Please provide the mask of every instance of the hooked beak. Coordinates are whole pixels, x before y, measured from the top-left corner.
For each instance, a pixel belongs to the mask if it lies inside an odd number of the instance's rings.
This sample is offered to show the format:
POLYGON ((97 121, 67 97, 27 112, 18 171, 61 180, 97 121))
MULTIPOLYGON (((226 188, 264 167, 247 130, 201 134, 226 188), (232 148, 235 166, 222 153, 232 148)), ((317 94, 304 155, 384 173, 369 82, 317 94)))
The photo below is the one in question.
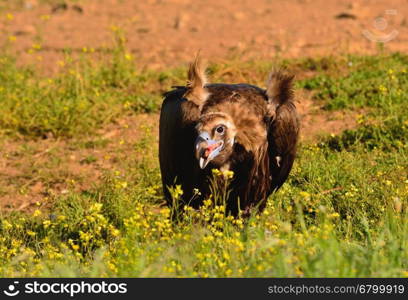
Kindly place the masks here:
POLYGON ((197 160, 198 158, 200 169, 204 169, 210 161, 216 157, 221 151, 223 147, 224 142, 221 140, 218 141, 212 140, 207 132, 202 132, 197 138, 195 144, 196 154, 197 160))

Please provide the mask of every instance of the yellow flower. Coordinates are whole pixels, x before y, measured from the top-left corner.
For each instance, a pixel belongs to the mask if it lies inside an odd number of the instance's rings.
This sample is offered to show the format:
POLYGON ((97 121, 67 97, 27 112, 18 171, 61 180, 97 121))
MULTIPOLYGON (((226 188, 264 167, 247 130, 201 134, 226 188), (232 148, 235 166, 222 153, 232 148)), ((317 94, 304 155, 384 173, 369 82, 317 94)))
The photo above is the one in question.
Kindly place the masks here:
POLYGON ((230 256, 227 252, 223 252, 223 258, 228 261, 230 260, 230 256))
POLYGON ((51 221, 49 220, 45 220, 44 222, 43 220, 43 225, 45 229, 47 228, 51 225, 51 221))
MULTIPOLYGON (((131 103, 128 101, 126 101, 123 105, 124 108, 127 109, 131 107, 131 103)), ((125 125, 124 127, 126 128, 129 127, 125 125)))
POLYGON ((310 198, 310 194, 308 192, 302 191, 299 193, 302 197, 306 198, 310 198))
POLYGON ((117 188, 126 188, 128 185, 129 184, 125 181, 122 181, 118 183, 117 188))
POLYGON ((334 214, 333 212, 330 216, 330 217, 335 218, 341 217, 340 216, 340 214, 336 212, 334 214))
POLYGON ((119 27, 118 27, 114 25, 113 25, 110 27, 111 31, 115 32, 119 31, 119 27))
POLYGON ((301 270, 299 266, 297 266, 295 270, 295 274, 298 276, 303 276, 304 274, 301 270))
POLYGON ((220 170, 216 169, 212 169, 212 174, 215 176, 220 176, 221 174, 220 170))
POLYGON ((40 50, 41 49, 41 45, 39 44, 33 44, 32 47, 33 49, 40 50))
POLYGON ((40 216, 41 215, 41 211, 37 209, 37 210, 34 211, 33 216, 36 217, 40 216))
POLYGON ((26 232, 29 236, 33 237, 37 234, 36 233, 30 230, 27 230, 26 232))
POLYGON ((2 223, 4 229, 7 230, 12 228, 13 227, 12 224, 7 221, 8 220, 3 220, 2 223))
POLYGON ((210 235, 208 236, 207 236, 203 238, 203 242, 206 243, 214 241, 214 236, 210 235))
POLYGON ((263 265, 259 265, 255 268, 259 271, 262 272, 264 270, 264 266, 263 265))
POLYGON ((379 85, 379 88, 380 92, 385 93, 383 94, 387 93, 387 88, 385 86, 381 85, 379 85))
POLYGON ((205 207, 208 207, 212 205, 212 200, 211 199, 207 199, 206 201, 205 199, 203 203, 205 207))
POLYGON ((50 19, 52 17, 49 15, 41 15, 40 18, 41 20, 46 21, 50 19))
POLYGON ((57 219, 58 221, 62 221, 66 220, 66 216, 62 215, 58 216, 57 219))
POLYGON ((225 179, 229 179, 233 178, 234 174, 234 172, 229 170, 227 170, 223 172, 223 175, 225 179))
POLYGON ((101 203, 93 203, 95 204, 91 205, 90 210, 92 212, 100 212, 102 208, 103 204, 101 203))
POLYGON ((224 268, 226 265, 226 263, 224 262, 219 261, 218 264, 220 268, 224 268))
POLYGON ((183 195, 183 191, 181 187, 181 185, 176 185, 175 189, 174 190, 174 197, 177 198, 182 195, 183 195))
POLYGON ((117 229, 112 229, 111 231, 111 235, 115 237, 118 237, 120 233, 121 232, 117 229))

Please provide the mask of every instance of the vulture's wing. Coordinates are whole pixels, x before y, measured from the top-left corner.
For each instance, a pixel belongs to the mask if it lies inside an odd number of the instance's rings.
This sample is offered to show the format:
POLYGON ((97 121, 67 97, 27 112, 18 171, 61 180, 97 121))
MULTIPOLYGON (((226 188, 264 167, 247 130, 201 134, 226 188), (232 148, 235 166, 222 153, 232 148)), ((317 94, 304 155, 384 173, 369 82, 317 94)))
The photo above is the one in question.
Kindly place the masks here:
POLYGON ((194 127, 198 112, 197 106, 183 98, 185 90, 179 88, 165 94, 165 98, 161 109, 159 131, 159 158, 165 198, 169 203, 172 199, 167 187, 177 184, 182 186, 183 191, 190 191, 194 184, 191 180, 193 172, 193 166, 198 165, 195 162, 193 145, 194 139, 194 127))
POLYGON ((190 66, 189 75, 189 81, 187 87, 177 87, 174 90, 164 94, 165 98, 162 105, 161 109, 159 131, 159 159, 165 198, 169 204, 172 200, 167 187, 177 184, 181 185, 183 192, 183 199, 185 203, 192 199, 192 190, 199 187, 200 179, 198 175, 199 171, 199 167, 194 157, 195 126, 200 113, 200 107, 207 97, 207 93, 204 87, 205 83, 205 78, 200 66, 200 61, 198 59, 190 66))
POLYGON ((268 110, 270 113, 270 123, 268 133, 270 167, 270 171, 272 176, 272 190, 278 189, 284 182, 287 178, 292 167, 296 153, 296 149, 299 133, 299 121, 294 102, 292 85, 293 77, 282 72, 278 71, 271 74, 268 83, 267 91, 268 103, 268 110))

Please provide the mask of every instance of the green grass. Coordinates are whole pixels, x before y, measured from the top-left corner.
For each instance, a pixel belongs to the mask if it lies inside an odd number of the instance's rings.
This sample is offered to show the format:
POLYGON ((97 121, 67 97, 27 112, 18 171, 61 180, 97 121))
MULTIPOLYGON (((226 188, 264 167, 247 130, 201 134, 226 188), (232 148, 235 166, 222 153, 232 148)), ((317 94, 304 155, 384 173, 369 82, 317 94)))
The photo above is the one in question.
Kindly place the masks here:
MULTIPOLYGON (((393 277, 408 276, 408 106, 405 101, 408 88, 406 64, 408 56, 400 54, 293 60, 279 62, 298 74, 297 88, 311 91, 312 97, 326 109, 352 111, 359 108, 366 112, 358 118, 359 127, 337 135, 327 136, 314 143, 302 144, 291 176, 280 191, 270 197, 265 213, 245 221, 225 216, 223 207, 209 201, 198 211, 187 209, 183 219, 170 221, 171 210, 158 207, 162 201, 156 139, 152 131, 146 128, 141 139, 132 145, 137 156, 130 156, 122 162, 124 172, 112 171, 105 174, 103 183, 84 192, 70 190, 68 194, 52 197, 51 207, 28 214, 13 212, 0 217, 0 275, 6 276, 141 276, 262 277, 266 276, 295 277, 393 277)), ((185 68, 157 71, 138 71, 131 65, 119 40, 117 49, 112 51, 105 62, 92 62, 85 56, 52 78, 42 78, 34 69, 17 68, 12 58, 1 58, 0 129, 16 140, 15 133, 34 139, 49 133, 69 141, 72 135, 83 142, 76 142, 84 148, 103 147, 108 142, 104 139, 88 140, 102 126, 126 114, 141 112, 157 112, 161 100, 160 93, 172 85, 183 84, 185 68)), ((226 64, 210 65, 209 72, 213 81, 248 82, 261 85, 272 66, 270 62, 248 62, 232 61, 226 64)), ((95 157, 89 156, 83 160, 84 165, 95 162, 95 157)))
POLYGON ((109 62, 95 64, 83 57, 80 61, 70 63, 69 56, 64 63, 64 68, 58 75, 52 78, 44 78, 37 76, 33 68, 16 68, 14 59, 6 56, 0 60, 0 68, 5 71, 0 74, 0 101, 2 105, 0 109, 0 127, 6 132, 11 134, 18 132, 25 135, 36 136, 43 136, 50 133, 56 136, 71 136, 85 133, 90 134, 96 129, 127 113, 136 112, 152 112, 158 110, 163 86, 170 76, 165 73, 137 72, 130 61, 131 57, 118 47, 119 50, 112 53, 109 62))
MULTIPOLYGON (((334 66, 330 65, 323 67, 321 62, 314 67, 308 67, 322 72, 310 80, 301 81, 300 86, 309 90, 316 90, 315 98, 325 102, 325 107, 330 110, 346 108, 371 107, 382 108, 393 108, 395 101, 403 101, 403 92, 402 87, 407 85, 407 68, 408 58, 404 55, 397 53, 386 58, 385 60, 383 56, 365 57, 350 57, 337 61, 334 66), (334 70, 341 71, 342 67, 346 70, 337 74, 333 73, 334 70), (345 71, 350 74, 346 77, 344 75, 345 71), (388 103, 391 98, 394 102, 388 103)), ((306 66, 311 63, 307 61, 306 66)))

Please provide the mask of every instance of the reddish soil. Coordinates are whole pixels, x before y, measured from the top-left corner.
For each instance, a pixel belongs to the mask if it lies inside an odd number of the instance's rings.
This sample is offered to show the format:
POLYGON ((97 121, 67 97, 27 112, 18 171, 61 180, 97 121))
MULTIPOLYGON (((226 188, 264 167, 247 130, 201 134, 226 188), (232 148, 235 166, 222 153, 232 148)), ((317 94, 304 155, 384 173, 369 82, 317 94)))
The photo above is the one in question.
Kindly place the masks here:
MULTIPOLYGON (((0 156, 0 210, 31 210, 38 204, 46 207, 48 201, 61 194, 66 194, 70 191, 83 191, 91 188, 100 183, 105 172, 120 171, 122 175, 136 159, 141 156, 136 147, 146 135, 146 130, 151 131, 151 135, 155 137, 158 133, 157 129, 158 115, 138 115, 124 117, 116 122, 102 129, 94 136, 87 138, 64 140, 52 138, 42 139, 1 139, 0 144, 1 149, 0 156)), ((152 147, 158 147, 156 142, 152 147)))
POLYGON ((238 54, 244 58, 273 58, 278 56, 291 57, 354 53, 376 53, 379 45, 373 40, 384 39, 391 39, 383 44, 385 48, 394 51, 408 51, 408 0, 374 0, 340 0, 336 1, 320 0, 226 0, 222 1, 212 0, 201 1, 185 0, 149 0, 145 1, 113 0, 50 1, 24 0, 22 5, 13 10, 7 10, 15 15, 12 21, 3 16, 0 26, 0 31, 16 37, 13 48, 20 54, 19 61, 23 63, 35 61, 47 71, 55 71, 58 67, 57 62, 63 55, 63 50, 69 48, 75 51, 82 51, 83 47, 99 49, 112 45, 112 25, 121 28, 126 32, 129 50, 133 53, 138 65, 154 68, 165 68, 170 65, 178 65, 187 63, 200 48, 210 62, 225 59, 238 54), (41 49, 33 55, 28 53, 33 44, 41 44, 41 49), (54 3, 67 3, 58 5, 54 3))

